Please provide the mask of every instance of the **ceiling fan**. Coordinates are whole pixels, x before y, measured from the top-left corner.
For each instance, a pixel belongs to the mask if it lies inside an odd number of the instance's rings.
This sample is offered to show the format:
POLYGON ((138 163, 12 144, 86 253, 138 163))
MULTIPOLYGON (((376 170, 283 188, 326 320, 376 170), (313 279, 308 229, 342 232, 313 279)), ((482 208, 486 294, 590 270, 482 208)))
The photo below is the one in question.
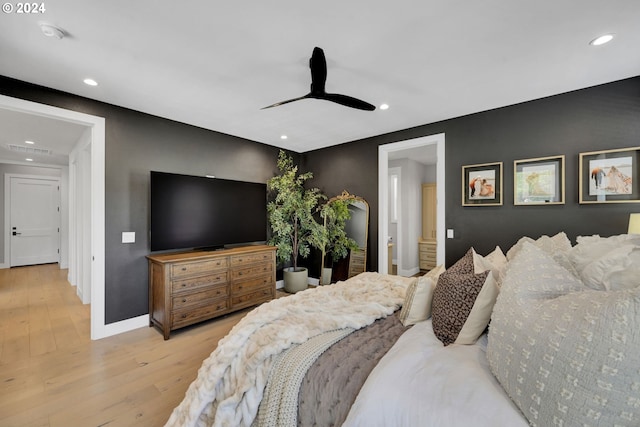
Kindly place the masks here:
POLYGON ((325 85, 327 74, 327 69, 325 56, 323 51, 320 47, 315 47, 309 62, 312 80, 310 92, 303 96, 279 102, 262 108, 263 109, 271 108, 299 100, 312 98, 330 101, 349 107, 364 110, 371 111, 375 110, 375 106, 359 99, 345 95, 329 93, 325 92, 325 85))

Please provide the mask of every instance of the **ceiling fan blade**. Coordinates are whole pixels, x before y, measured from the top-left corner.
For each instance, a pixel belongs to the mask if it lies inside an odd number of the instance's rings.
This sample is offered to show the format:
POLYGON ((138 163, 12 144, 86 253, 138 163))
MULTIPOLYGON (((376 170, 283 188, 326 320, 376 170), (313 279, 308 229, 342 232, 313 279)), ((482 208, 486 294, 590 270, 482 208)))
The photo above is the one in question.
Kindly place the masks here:
POLYGON ((315 47, 309 62, 312 80, 310 93, 300 97, 283 101, 261 108, 266 109, 279 106, 285 104, 304 99, 311 98, 331 101, 338 104, 352 108, 369 111, 376 110, 375 106, 359 99, 344 95, 338 94, 326 93, 325 86, 327 75, 327 66, 324 52, 320 47, 315 47))
POLYGON ((301 97, 299 97, 283 101, 277 103, 261 108, 262 109, 266 109, 279 106, 285 104, 304 99, 309 98, 310 98, 310 94, 308 94, 301 97))
POLYGON ((320 96, 314 96, 315 98, 322 99, 334 102, 345 106, 362 110, 371 111, 375 110, 377 108, 375 106, 359 99, 345 95, 339 94, 326 93, 320 96))
POLYGON ((325 56, 323 51, 320 47, 315 47, 310 60, 310 65, 312 81, 311 86, 311 94, 320 94, 325 93, 325 86, 327 75, 327 68, 325 56))

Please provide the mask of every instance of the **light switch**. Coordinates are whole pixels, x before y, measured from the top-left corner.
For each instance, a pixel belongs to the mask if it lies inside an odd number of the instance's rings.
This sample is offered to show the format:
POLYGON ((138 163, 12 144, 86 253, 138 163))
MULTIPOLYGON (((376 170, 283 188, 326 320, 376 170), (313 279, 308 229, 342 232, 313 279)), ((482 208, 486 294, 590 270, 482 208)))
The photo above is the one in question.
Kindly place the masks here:
POLYGON ((122 232, 122 243, 135 243, 135 232, 122 232))
POLYGON ((453 239, 454 237, 454 230, 452 229, 447 229, 447 238, 449 239, 453 239))

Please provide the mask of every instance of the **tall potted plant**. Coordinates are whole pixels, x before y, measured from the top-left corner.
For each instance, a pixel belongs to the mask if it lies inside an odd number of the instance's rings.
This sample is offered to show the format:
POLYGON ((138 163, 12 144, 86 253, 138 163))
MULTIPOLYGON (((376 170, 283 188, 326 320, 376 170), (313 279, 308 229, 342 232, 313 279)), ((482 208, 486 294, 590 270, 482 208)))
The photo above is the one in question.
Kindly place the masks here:
POLYGON ((333 198, 323 205, 320 211, 320 215, 323 220, 323 239, 321 243, 322 257, 322 264, 321 285, 329 284, 331 279, 333 263, 347 256, 350 250, 358 249, 358 245, 356 241, 347 235, 345 228, 346 222, 352 217, 348 206, 356 199, 345 191, 341 195, 333 198))
POLYGON ((322 240, 323 227, 313 218, 319 203, 325 196, 316 188, 307 189, 304 185, 314 175, 310 172, 299 174, 298 169, 293 160, 285 151, 281 150, 278 157, 277 166, 280 173, 267 181, 267 187, 270 193, 274 194, 274 198, 268 204, 267 208, 272 234, 269 244, 277 246, 277 257, 280 262, 290 262, 292 266, 284 269, 284 286, 286 291, 294 293, 307 288, 308 272, 306 268, 298 266, 298 256, 305 258, 309 255, 311 246, 317 246, 322 240))

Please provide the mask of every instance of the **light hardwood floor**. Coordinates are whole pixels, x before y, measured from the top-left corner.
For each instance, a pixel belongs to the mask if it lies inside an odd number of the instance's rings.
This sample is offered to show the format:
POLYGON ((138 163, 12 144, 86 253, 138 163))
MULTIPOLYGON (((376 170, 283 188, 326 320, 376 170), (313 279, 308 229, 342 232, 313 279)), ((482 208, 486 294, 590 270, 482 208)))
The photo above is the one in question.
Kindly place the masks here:
POLYGON ((90 307, 82 305, 66 279, 67 270, 60 270, 56 264, 0 270, 0 426, 7 427, 163 426, 175 406, 181 401, 188 386, 195 378, 202 362, 215 348, 218 342, 250 309, 245 310, 173 333, 168 341, 164 341, 161 333, 154 328, 144 328, 96 341, 90 341, 90 307))

